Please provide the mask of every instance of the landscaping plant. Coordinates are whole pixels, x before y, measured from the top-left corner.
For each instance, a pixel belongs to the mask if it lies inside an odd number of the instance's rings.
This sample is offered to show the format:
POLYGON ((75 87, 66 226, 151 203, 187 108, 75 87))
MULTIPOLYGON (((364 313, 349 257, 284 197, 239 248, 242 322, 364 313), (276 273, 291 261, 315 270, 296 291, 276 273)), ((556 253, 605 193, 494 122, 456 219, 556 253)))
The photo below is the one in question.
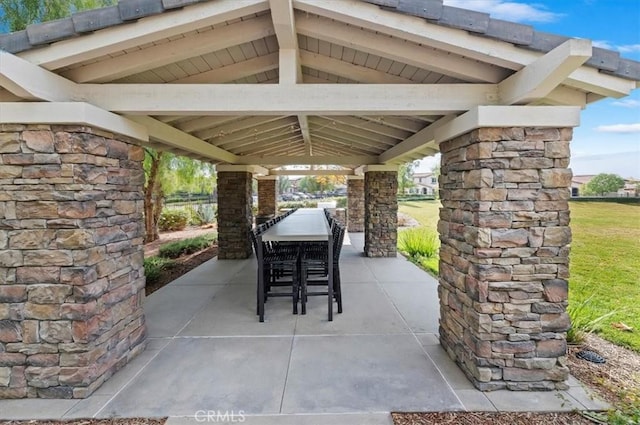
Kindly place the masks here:
POLYGON ((188 214, 185 211, 169 209, 165 209, 160 216, 158 222, 158 226, 161 231, 176 231, 183 230, 186 228, 189 218, 188 214))
POLYGON ((163 271, 168 269, 174 266, 174 261, 169 259, 157 256, 153 256, 144 259, 144 267, 147 283, 151 283, 157 281, 161 275, 163 271))
POLYGON ((217 242, 217 233, 211 233, 209 234, 200 236, 193 238, 187 239, 166 244, 160 247, 159 252, 159 256, 165 258, 177 258, 183 255, 191 254, 202 250, 211 246, 217 242))

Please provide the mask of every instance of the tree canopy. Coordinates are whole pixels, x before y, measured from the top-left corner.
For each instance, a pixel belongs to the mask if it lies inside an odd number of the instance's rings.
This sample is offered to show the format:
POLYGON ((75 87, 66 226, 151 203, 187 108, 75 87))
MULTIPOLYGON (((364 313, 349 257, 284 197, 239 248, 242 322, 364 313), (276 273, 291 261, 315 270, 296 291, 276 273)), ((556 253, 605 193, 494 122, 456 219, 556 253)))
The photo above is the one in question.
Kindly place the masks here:
POLYGON ((328 191, 334 190, 336 186, 340 184, 344 184, 346 180, 345 176, 339 175, 318 175, 316 176, 306 176, 300 180, 299 184, 299 188, 303 191, 309 193, 328 191))
POLYGON ((414 161, 405 163, 399 166, 398 173, 398 192, 403 195, 406 191, 406 190, 414 186, 413 176, 414 170, 418 163, 414 161))
POLYGON ((625 182, 621 177, 615 174, 611 174, 601 173, 592 178, 583 188, 583 195, 603 195, 615 192, 624 187, 625 182))
POLYGON ((24 29, 30 24, 58 19, 70 16, 73 13, 78 11, 102 7, 116 4, 118 0, 0 0, 0 20, 1 23, 7 26, 10 31, 19 31, 24 29))

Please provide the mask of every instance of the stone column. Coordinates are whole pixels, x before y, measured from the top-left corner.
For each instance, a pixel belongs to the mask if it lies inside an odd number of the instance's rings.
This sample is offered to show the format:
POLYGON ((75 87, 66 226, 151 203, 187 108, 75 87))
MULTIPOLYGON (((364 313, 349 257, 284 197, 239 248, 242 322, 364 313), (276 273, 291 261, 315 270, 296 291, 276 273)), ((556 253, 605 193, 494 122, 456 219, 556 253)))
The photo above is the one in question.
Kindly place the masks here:
POLYGON ((143 264, 143 150, 122 137, 86 127, 74 126, 50 126, 0 125, 0 398, 83 398, 88 396, 116 371, 144 349, 145 325, 142 307, 145 282, 143 264))
POLYGON ((277 209, 277 195, 276 176, 266 176, 264 177, 258 178, 258 215, 276 215, 277 209))
POLYGON ((364 248, 365 255, 369 257, 395 257, 397 253, 397 213, 398 209, 397 200, 397 167, 378 165, 372 165, 365 169, 364 189, 365 197, 364 220, 365 241, 364 248))
POLYGON ((218 207, 218 259, 242 259, 247 258, 252 254, 252 249, 249 234, 253 224, 252 205, 252 174, 249 168, 245 166, 222 165, 217 167, 218 207))
POLYGON ((364 178, 360 176, 348 176, 347 183, 347 227, 349 232, 364 232, 364 209, 365 201, 364 178))
POLYGON ((571 172, 568 168, 572 128, 482 128, 440 144, 442 155, 440 183, 442 206, 438 228, 441 237, 439 292, 441 306, 440 339, 442 345, 479 389, 544 390, 565 389, 568 375, 566 363, 566 330, 571 326, 566 312, 570 233, 568 204, 571 172))

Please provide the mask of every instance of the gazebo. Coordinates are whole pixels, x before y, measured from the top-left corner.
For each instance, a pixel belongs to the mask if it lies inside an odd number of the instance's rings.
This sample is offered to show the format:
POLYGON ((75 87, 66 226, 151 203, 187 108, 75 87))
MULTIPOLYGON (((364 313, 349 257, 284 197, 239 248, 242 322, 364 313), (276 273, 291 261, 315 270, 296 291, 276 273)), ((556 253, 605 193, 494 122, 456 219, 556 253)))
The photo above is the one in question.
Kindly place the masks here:
POLYGON ((486 14, 442 5, 442 0, 121 0, 117 6, 78 13, 67 19, 31 25, 26 30, 0 36, 0 398, 85 398, 145 347, 142 199, 144 145, 217 164, 219 203, 219 260, 251 256, 248 232, 252 224, 252 178, 258 178, 261 213, 275 212, 276 176, 289 173, 282 165, 339 165, 343 169, 327 171, 348 176, 348 227, 365 233, 364 255, 375 257, 396 256, 398 164, 441 152, 440 343, 480 389, 546 390, 564 388, 567 376, 565 332, 570 325, 566 311, 570 232, 568 202, 570 192, 569 145, 582 108, 602 98, 627 96, 640 81, 640 65, 584 40, 538 32, 529 26, 494 19, 486 14))

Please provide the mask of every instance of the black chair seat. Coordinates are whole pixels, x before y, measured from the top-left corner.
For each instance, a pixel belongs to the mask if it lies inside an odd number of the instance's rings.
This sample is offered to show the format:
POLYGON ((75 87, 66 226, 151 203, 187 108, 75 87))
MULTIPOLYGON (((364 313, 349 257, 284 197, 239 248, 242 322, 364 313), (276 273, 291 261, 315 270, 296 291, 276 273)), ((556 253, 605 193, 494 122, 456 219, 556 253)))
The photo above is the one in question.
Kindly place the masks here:
MULTIPOLYGON (((302 314, 306 314, 306 304, 308 296, 329 296, 329 291, 309 291, 308 286, 329 286, 328 278, 329 256, 328 243, 318 244, 304 244, 301 250, 301 292, 302 314), (314 275, 327 276, 323 279, 308 279, 314 275)), ((345 228, 341 226, 338 222, 334 220, 332 225, 333 243, 333 254, 332 258, 333 262, 332 270, 333 278, 332 285, 333 299, 338 303, 338 313, 343 313, 339 261, 345 233, 345 228)), ((330 309, 329 320, 332 320, 331 311, 330 309)))

